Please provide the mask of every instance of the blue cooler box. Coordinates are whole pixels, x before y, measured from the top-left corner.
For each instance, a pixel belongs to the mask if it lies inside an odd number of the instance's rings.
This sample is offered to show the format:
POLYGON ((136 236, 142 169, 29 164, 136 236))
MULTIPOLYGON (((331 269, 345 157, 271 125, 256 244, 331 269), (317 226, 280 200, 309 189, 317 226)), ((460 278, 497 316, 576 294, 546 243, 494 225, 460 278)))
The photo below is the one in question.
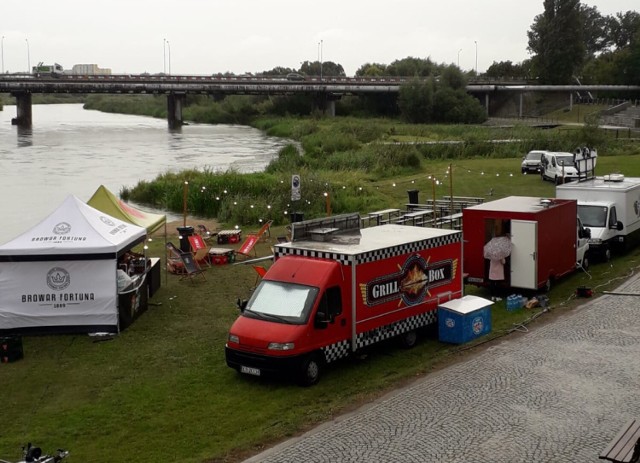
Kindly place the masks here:
POLYGON ((490 306, 495 302, 476 296, 468 295, 459 299, 451 300, 438 306, 438 321, 439 341, 444 342, 458 344, 462 344, 491 332, 491 313, 490 306))

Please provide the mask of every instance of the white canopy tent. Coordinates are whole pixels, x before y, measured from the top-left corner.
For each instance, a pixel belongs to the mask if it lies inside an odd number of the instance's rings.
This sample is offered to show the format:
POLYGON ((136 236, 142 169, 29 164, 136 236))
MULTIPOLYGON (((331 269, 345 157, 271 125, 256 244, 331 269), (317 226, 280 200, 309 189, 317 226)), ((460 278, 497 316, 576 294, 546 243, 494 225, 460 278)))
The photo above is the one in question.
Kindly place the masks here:
POLYGON ((117 283, 116 276, 118 257, 136 245, 144 242, 146 235, 144 228, 119 220, 93 208, 71 195, 50 215, 33 228, 0 247, 0 332, 70 332, 119 331, 117 283))

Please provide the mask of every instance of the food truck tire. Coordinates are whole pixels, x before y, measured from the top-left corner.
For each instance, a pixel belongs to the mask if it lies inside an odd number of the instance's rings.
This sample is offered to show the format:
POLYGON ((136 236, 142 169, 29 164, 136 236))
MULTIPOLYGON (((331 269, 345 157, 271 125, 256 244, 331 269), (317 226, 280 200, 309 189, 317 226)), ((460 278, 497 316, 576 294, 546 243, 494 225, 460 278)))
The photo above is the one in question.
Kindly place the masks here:
POLYGON ((301 361, 298 377, 298 383, 302 386, 306 387, 314 385, 318 383, 321 375, 322 362, 317 354, 309 354, 301 361))
POLYGON ((404 333, 399 336, 400 343, 402 347, 408 349, 414 347, 416 344, 418 339, 418 335, 416 330, 411 330, 404 333))

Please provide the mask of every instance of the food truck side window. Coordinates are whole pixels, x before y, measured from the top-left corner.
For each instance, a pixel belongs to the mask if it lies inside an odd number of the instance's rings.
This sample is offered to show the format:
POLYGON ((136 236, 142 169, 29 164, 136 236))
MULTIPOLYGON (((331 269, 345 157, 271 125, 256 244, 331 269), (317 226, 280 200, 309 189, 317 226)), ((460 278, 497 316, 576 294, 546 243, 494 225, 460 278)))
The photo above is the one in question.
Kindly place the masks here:
POLYGON ((341 291, 339 286, 335 286, 327 289, 320 300, 317 315, 318 321, 333 322, 335 317, 342 313, 342 308, 341 291))

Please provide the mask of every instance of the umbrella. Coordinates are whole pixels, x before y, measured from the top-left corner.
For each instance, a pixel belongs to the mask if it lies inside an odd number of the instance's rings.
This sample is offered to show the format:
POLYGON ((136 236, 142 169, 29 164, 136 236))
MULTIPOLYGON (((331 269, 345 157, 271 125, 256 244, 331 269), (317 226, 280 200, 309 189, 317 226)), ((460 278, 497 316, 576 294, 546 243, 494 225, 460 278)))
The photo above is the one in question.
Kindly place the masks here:
POLYGON ((503 259, 507 257, 511 254, 512 244, 510 238, 507 236, 493 237, 489 242, 485 244, 484 249, 484 256, 486 259, 495 260, 503 259))

